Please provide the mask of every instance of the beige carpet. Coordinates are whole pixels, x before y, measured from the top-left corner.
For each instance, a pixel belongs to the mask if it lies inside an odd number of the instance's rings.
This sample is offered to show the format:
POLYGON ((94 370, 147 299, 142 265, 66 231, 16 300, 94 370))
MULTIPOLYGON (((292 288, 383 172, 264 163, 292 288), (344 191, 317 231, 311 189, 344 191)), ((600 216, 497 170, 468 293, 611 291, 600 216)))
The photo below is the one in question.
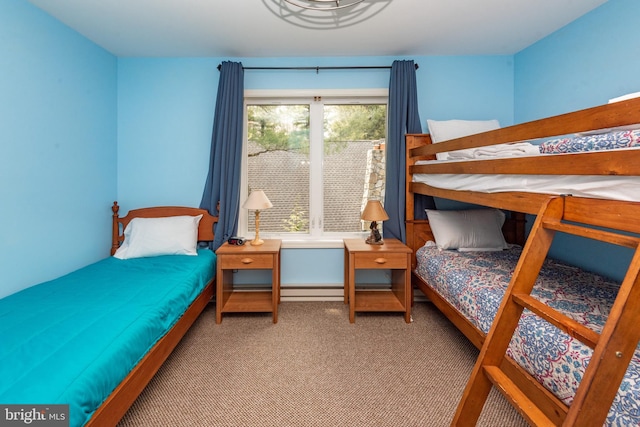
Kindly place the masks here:
MULTIPOLYGON (((416 303, 413 309, 413 323, 407 325, 399 313, 357 313, 354 325, 348 322, 348 307, 340 302, 285 302, 280 305, 279 322, 274 325, 269 314, 226 314, 221 324, 215 325, 215 307, 211 303, 118 426, 381 426, 448 426, 477 355, 477 350, 429 303, 416 303)), ((485 407, 479 425, 501 427, 527 425, 494 389, 485 407)))

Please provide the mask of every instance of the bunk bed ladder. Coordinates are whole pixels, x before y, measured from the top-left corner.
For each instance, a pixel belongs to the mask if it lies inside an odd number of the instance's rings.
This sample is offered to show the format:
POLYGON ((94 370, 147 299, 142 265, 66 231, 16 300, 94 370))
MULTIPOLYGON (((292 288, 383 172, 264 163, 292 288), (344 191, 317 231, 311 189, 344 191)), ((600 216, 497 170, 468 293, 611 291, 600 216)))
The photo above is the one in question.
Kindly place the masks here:
POLYGON ((495 386, 532 426, 562 425, 567 426, 602 426, 640 339, 640 277, 640 238, 584 225, 619 229, 638 233, 637 219, 640 214, 640 204, 597 200, 561 196, 551 198, 545 203, 537 217, 491 329, 488 334, 457 409, 451 426, 471 426, 476 424, 491 388, 495 386), (607 320, 601 332, 597 333, 544 304, 530 295, 556 231, 562 232, 632 248, 635 252, 607 320), (525 308, 592 348, 594 352, 571 405, 564 414, 546 414, 515 384, 501 368, 509 343, 525 308))

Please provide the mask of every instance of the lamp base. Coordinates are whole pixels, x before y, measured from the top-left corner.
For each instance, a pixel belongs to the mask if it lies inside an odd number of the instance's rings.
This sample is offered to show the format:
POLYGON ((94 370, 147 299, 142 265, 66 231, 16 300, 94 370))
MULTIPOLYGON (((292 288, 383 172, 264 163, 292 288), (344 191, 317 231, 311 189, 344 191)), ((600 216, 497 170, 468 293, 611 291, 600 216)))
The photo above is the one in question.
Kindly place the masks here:
POLYGON ((264 244, 264 242, 260 237, 259 231, 260 219, 260 210, 256 210, 255 213, 255 236, 253 240, 249 243, 253 246, 259 246, 263 244, 264 244))
POLYGON ((380 245, 384 244, 381 234, 377 228, 377 224, 376 221, 372 221, 371 226, 370 224, 371 233, 369 237, 365 240, 365 243, 370 244, 376 245, 380 245))
POLYGON ((384 243, 382 239, 378 240, 375 240, 375 237, 371 236, 369 236, 365 241, 365 243, 375 245, 383 245, 384 243))

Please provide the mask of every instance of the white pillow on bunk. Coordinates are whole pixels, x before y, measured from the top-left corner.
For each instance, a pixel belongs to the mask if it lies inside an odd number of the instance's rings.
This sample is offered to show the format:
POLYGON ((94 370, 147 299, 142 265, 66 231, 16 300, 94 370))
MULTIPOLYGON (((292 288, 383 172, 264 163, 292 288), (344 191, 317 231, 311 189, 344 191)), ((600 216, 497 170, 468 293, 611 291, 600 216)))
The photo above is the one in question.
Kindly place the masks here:
POLYGON ((178 216, 154 218, 135 218, 130 221, 124 231, 124 243, 115 251, 114 258, 125 259, 166 255, 197 255, 197 244, 198 228, 202 215, 196 216, 178 216))
POLYGON ((443 211, 426 209, 426 211, 431 229, 439 249, 455 249, 459 251, 499 251, 508 247, 502 232, 502 227, 505 221, 505 214, 497 209, 476 209, 443 211))
MULTIPOLYGON (((433 143, 437 143, 466 136, 493 130, 500 128, 499 120, 493 120, 479 121, 457 120, 449 120, 443 121, 427 120, 427 124, 431 138, 433 143)), ((448 152, 436 153, 437 160, 447 160, 449 156, 448 152)), ((468 150, 459 150, 461 152, 468 150)), ((470 151, 474 149, 467 149, 470 151)))
POLYGON ((617 97, 613 98, 608 101, 609 104, 627 100, 635 98, 640 97, 640 92, 635 92, 627 94, 617 97))

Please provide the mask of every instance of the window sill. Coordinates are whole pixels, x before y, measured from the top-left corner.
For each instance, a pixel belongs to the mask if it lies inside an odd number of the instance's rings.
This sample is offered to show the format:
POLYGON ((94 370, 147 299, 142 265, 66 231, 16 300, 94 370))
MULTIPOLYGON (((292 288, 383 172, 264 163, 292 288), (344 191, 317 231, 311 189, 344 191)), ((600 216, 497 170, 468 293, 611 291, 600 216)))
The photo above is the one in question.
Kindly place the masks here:
MULTIPOLYGON (((361 239, 365 240, 369 235, 369 233, 346 233, 342 235, 339 233, 329 236, 314 238, 307 236, 300 236, 282 235, 265 233, 261 235, 261 239, 280 239, 282 242, 281 248, 286 249, 344 249, 343 239, 361 239)), ((245 241, 250 242, 254 237, 253 232, 248 232, 247 231, 245 241)))

